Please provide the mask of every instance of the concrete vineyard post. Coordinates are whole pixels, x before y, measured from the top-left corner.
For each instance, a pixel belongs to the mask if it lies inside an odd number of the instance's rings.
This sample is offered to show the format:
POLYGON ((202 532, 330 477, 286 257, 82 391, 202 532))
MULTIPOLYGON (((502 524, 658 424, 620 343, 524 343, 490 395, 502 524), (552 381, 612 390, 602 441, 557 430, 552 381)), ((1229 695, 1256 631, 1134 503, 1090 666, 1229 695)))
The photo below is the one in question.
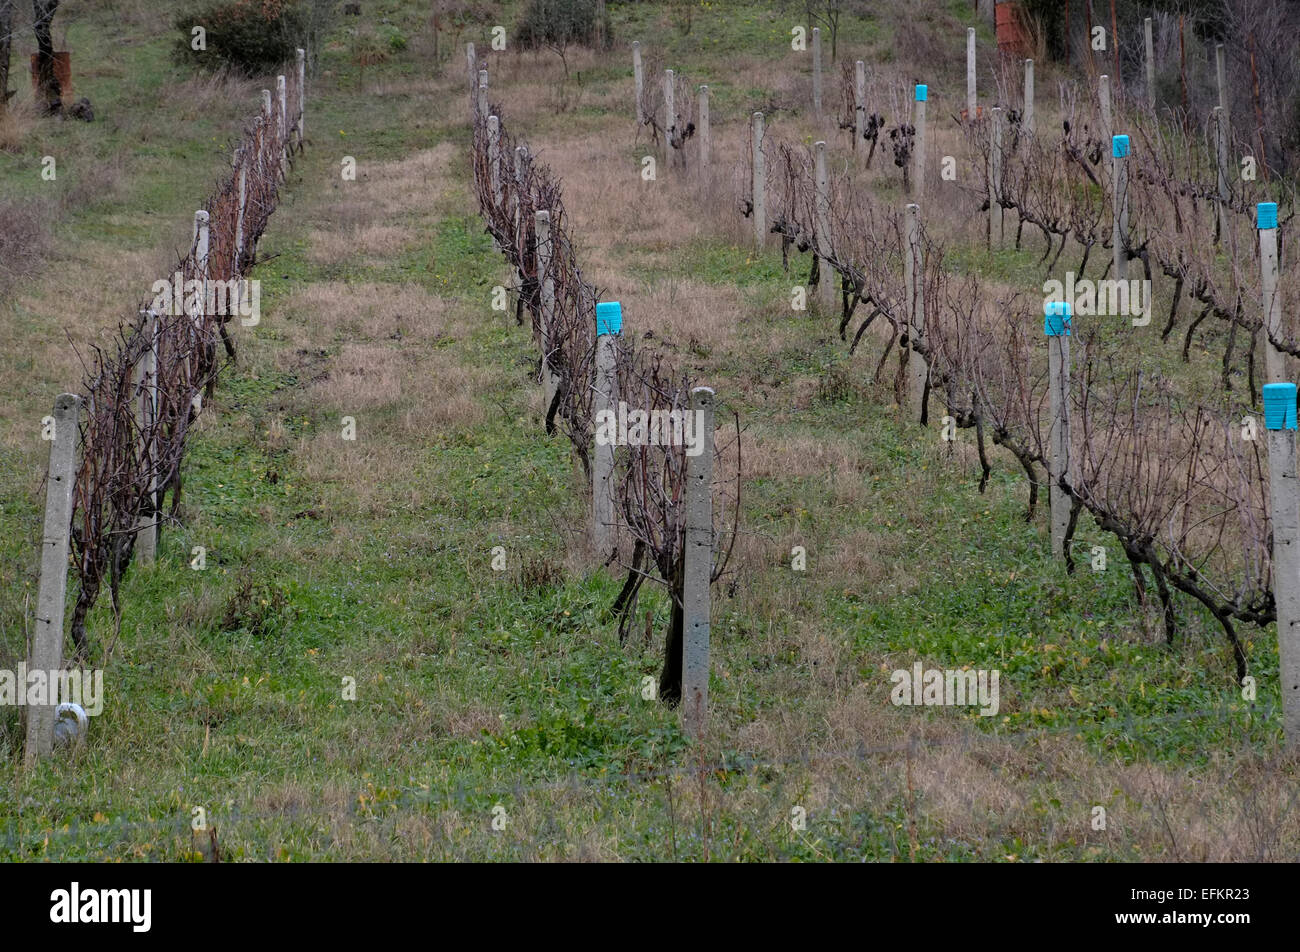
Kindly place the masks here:
POLYGON ((813 79, 813 104, 815 116, 820 119, 822 115, 822 70, 821 47, 821 33, 820 28, 814 27, 812 33, 813 79))
MULTIPOLYGON (((502 189, 500 143, 500 121, 498 116, 492 114, 488 119, 488 150, 490 173, 490 182, 493 199, 493 209, 500 208, 502 201, 502 189)), ((494 235, 493 240, 494 250, 500 250, 499 243, 494 235)))
POLYGON ((1128 232, 1128 169, 1127 160, 1130 150, 1130 141, 1128 135, 1114 135, 1112 139, 1112 239, 1113 243, 1112 276, 1114 280, 1127 280, 1127 256, 1125 248, 1128 232))
POLYGON ((706 386, 692 389, 691 408, 697 421, 701 451, 697 456, 687 456, 685 503, 686 517, 682 599, 683 605, 683 636, 682 683, 683 727, 688 736, 698 738, 703 734, 707 723, 710 641, 710 583, 713 559, 713 520, 711 487, 714 450, 714 391, 706 386))
POLYGON ((677 124, 674 81, 674 71, 666 68, 664 76, 665 125, 664 146, 664 156, 666 168, 671 169, 675 162, 675 150, 673 146, 673 139, 677 124))
POLYGON ((514 197, 514 217, 515 231, 521 251, 523 250, 523 202, 521 197, 524 187, 524 180, 526 160, 526 147, 521 145, 515 148, 514 159, 515 187, 513 191, 514 197))
POLYGON ((297 127, 298 133, 297 137, 300 151, 303 147, 305 132, 305 50, 300 48, 296 50, 297 79, 298 87, 298 112, 297 127))
POLYGON ((1050 460, 1049 473, 1050 541, 1053 558, 1062 559, 1066 558, 1065 543, 1072 503, 1069 497, 1059 486, 1059 478, 1069 475, 1070 464, 1069 453, 1070 342, 1072 309, 1070 302, 1050 302, 1045 305, 1044 332, 1048 339, 1049 357, 1049 389, 1050 417, 1049 444, 1050 460))
POLYGON ((638 126, 644 124, 645 118, 643 108, 643 86, 644 78, 641 49, 639 40, 632 43, 634 77, 635 105, 638 126))
POLYGON ((863 148, 865 128, 865 65, 863 60, 857 60, 855 64, 855 83, 854 92, 855 112, 854 151, 863 148))
POLYGON ((1110 81, 1108 75, 1103 74, 1098 77, 1098 92, 1102 126, 1102 142, 1111 142, 1113 131, 1111 104, 1110 81))
POLYGON ((236 172, 236 221, 230 259, 230 277, 235 282, 232 290, 233 308, 232 313, 237 312, 241 295, 241 262, 244 240, 244 222, 247 205, 247 171, 243 149, 235 149, 233 162, 236 172))
POLYGON ((1287 376, 1286 355, 1272 344, 1272 340, 1284 341, 1290 336, 1283 327, 1281 297, 1278 289, 1279 271, 1278 248, 1278 207, 1276 203, 1258 203, 1256 212, 1261 270, 1262 308, 1266 335, 1265 348, 1265 364, 1266 378, 1269 383, 1285 381, 1287 376))
POLYGON ((247 204, 247 164, 241 161, 239 170, 237 191, 238 199, 234 245, 232 253, 232 265, 231 278, 238 280, 240 276, 244 241, 244 222, 247 204))
MULTIPOLYGON (((195 333, 201 336, 206 322, 207 293, 209 269, 210 233, 209 213, 201 208, 194 213, 194 260, 196 265, 199 288, 197 305, 190 317, 195 333)), ((203 389, 198 389, 193 398, 192 405, 196 414, 201 413, 203 408, 203 389)))
MULTIPOLYGON (((51 443, 42 544, 41 568, 35 621, 27 663, 29 671, 55 672, 61 668, 73 493, 76 479, 76 450, 79 439, 78 419, 81 401, 77 394, 63 393, 54 402, 54 438, 51 443)), ((29 765, 53 751, 56 701, 51 705, 28 705, 24 762, 29 765)))
POLYGON ((490 172, 491 185, 494 203, 500 205, 502 198, 502 188, 500 150, 500 121, 498 116, 492 115, 488 117, 488 133, 490 172))
POLYGON ((1227 220, 1226 210, 1230 195, 1228 176, 1227 133, 1226 113, 1222 106, 1215 106, 1212 114, 1214 127, 1217 176, 1216 227, 1216 239, 1221 240, 1227 220))
POLYGON ((990 149, 988 190, 989 194, 989 245, 991 250, 1001 248, 1003 225, 1002 208, 1000 204, 1000 186, 1002 171, 1002 139, 1003 109, 994 106, 991 110, 991 145, 990 149))
MULTIPOLYGON (((1098 91, 1102 130, 1102 142, 1112 142, 1112 154, 1108 158, 1112 182, 1114 187, 1116 162, 1113 156, 1113 129, 1110 81, 1108 74, 1103 74, 1098 77, 1098 91)), ((1118 274, 1112 274, 1112 278, 1120 280, 1122 276, 1118 274)))
POLYGON ((1218 43, 1215 48, 1218 101, 1219 106, 1223 108, 1226 115, 1229 111, 1228 96, 1226 74, 1225 49, 1223 43, 1218 43))
POLYGON ((478 74, 477 101, 477 113, 480 120, 486 122, 489 112, 489 75, 487 70, 481 69, 478 74))
POLYGON ((967 118, 969 122, 975 122, 977 115, 977 83, 976 60, 976 30, 968 27, 967 34, 966 65, 966 78, 967 90, 966 94, 967 112, 967 118))
POLYGON ((476 108, 476 102, 478 70, 474 43, 468 43, 466 49, 468 73, 468 88, 470 100, 470 111, 472 116, 476 108))
POLYGON ((915 137, 913 163, 914 193, 918 201, 924 198, 926 159, 926 112, 928 97, 928 86, 919 83, 915 88, 915 137))
POLYGON ((702 172, 707 170, 710 163, 711 153, 711 139, 709 105, 709 89, 708 85, 701 85, 699 92, 699 117, 700 151, 699 165, 702 172))
POLYGON ((541 375, 544 392, 544 414, 548 412, 554 396, 556 385, 549 366, 549 358, 551 351, 551 336, 554 320, 555 298, 554 280, 552 272, 553 249, 551 232, 550 211, 540 210, 535 213, 536 253, 541 298, 540 345, 542 351, 541 375))
POLYGON ((1289 752, 1300 750, 1300 493, 1297 488, 1296 457, 1296 428, 1297 388, 1293 382, 1275 382, 1263 386, 1265 425, 1268 435, 1268 460, 1270 479, 1270 503, 1273 540, 1272 557, 1273 588, 1279 649, 1279 671, 1285 744, 1289 752))
POLYGON ((928 368, 925 360, 914 346, 923 339, 926 319, 924 297, 924 260, 920 224, 920 205, 912 203, 906 206, 905 212, 906 244, 904 256, 904 271, 909 344, 908 365, 908 389, 910 410, 916 421, 921 419, 928 368))
POLYGON ((291 150, 288 121, 287 88, 285 75, 277 75, 276 85, 279 108, 279 124, 280 145, 282 154, 287 156, 291 150))
POLYGON ((270 89, 262 89, 262 96, 263 102, 261 120, 261 131, 258 160, 259 164, 259 178, 266 174, 267 168, 267 159, 271 134, 272 110, 272 98, 270 89))
POLYGON ((195 262, 197 266, 200 285, 199 307, 194 315, 196 326, 201 324, 206 314, 207 291, 207 282, 209 274, 210 236, 210 217, 208 211, 200 209, 196 211, 194 216, 195 236, 195 262))
POLYGON ((1156 108, 1155 71, 1154 67, 1153 34, 1152 19, 1148 16, 1144 21, 1144 43, 1145 65, 1148 99, 1149 106, 1153 112, 1156 108))
POLYGON ((818 293, 820 305, 829 313, 835 303, 837 276, 828 259, 831 251, 830 214, 830 191, 825 141, 817 141, 815 145, 815 172, 816 204, 815 209, 816 247, 814 251, 820 257, 818 293))
MULTIPOLYGON (((610 559, 615 547, 614 446, 597 441, 594 451, 592 473, 593 486, 592 535, 595 554, 603 565, 610 559)), ((616 348, 622 325, 621 302, 601 302, 596 305, 597 338, 595 360, 595 395, 593 409, 598 416, 602 410, 615 411, 617 390, 616 369, 616 348)))
POLYGON ((764 134, 764 118, 762 112, 755 112, 752 117, 752 211, 754 222, 756 246, 759 251, 763 249, 765 242, 766 228, 765 205, 765 169, 762 145, 764 134))
POLYGON ((1034 116, 1034 60, 1026 59, 1024 65, 1024 109, 1022 117, 1022 129, 1031 134, 1035 131, 1034 116))
POLYGON ((136 549, 140 564, 152 564, 156 558, 157 536, 157 481, 156 438, 152 428, 156 422, 158 409, 157 368, 158 318, 151 311, 144 311, 141 331, 148 343, 139 363, 137 372, 138 418, 142 435, 140 449, 141 459, 146 461, 150 473, 146 498, 146 510, 137 518, 136 549))

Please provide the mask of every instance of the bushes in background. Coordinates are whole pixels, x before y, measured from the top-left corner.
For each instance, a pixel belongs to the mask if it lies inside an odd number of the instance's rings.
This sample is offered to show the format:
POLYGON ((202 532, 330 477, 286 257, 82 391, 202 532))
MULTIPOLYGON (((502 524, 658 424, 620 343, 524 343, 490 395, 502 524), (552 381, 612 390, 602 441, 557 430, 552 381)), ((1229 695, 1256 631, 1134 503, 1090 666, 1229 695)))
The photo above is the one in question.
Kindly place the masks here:
POLYGON ((265 73, 293 60, 296 48, 314 46, 308 41, 319 29, 322 18, 332 10, 334 2, 321 0, 217 0, 177 16, 173 22, 180 34, 176 51, 178 59, 213 67, 226 66, 247 74, 265 73), (193 45, 194 27, 203 27, 206 50, 194 50, 193 45))

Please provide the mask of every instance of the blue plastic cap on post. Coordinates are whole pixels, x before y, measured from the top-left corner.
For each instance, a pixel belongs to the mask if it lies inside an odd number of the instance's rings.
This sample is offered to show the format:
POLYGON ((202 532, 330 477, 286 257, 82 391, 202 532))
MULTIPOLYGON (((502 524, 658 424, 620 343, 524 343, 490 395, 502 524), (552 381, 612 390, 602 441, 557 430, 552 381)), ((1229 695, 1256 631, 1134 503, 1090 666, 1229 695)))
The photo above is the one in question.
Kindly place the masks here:
POLYGON ((1044 331, 1045 335, 1050 337, 1061 336, 1071 336, 1071 325, 1072 309, 1069 302, 1048 302, 1045 304, 1044 331))
POLYGON ((1277 203, 1271 202, 1262 202, 1257 204, 1257 228, 1261 230, 1266 229, 1275 229, 1278 225, 1278 207, 1277 203))
POLYGON ((1129 156, 1130 152, 1130 137, 1127 135, 1114 135, 1112 141, 1112 153, 1114 158, 1124 158, 1129 156))
POLYGON ((915 88, 915 97, 917 102, 924 102, 928 100, 928 86, 924 84, 917 84, 915 88))
POLYGON ((1262 389, 1265 412, 1265 425, 1267 430, 1297 430, 1297 387, 1295 383, 1278 382, 1264 385, 1262 389))
POLYGON ((601 302, 596 304, 596 314, 597 336, 606 334, 617 335, 621 333, 622 323, 621 302, 601 302))

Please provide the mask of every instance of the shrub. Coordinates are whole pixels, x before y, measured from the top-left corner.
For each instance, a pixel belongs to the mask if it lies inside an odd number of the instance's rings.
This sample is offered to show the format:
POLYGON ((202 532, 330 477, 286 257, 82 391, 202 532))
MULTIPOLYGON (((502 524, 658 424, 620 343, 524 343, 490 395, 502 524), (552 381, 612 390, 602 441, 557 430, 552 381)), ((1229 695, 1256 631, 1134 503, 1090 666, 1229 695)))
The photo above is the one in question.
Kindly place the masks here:
POLYGON ((267 72, 294 58, 296 48, 308 45, 308 35, 314 23, 316 11, 311 3, 300 0, 219 0, 177 16, 173 24, 182 34, 176 49, 178 59, 185 62, 197 61, 213 66, 226 65, 247 75, 267 72), (206 51, 196 51, 191 48, 192 32, 197 25, 205 30, 206 51))
POLYGON ((396 27, 389 25, 382 28, 382 36, 390 52, 395 53, 399 53, 406 49, 408 42, 406 35, 396 27))
POLYGON ((524 48, 550 47, 562 50, 573 44, 594 45, 597 25, 595 0, 528 0, 516 29, 517 42, 524 48))

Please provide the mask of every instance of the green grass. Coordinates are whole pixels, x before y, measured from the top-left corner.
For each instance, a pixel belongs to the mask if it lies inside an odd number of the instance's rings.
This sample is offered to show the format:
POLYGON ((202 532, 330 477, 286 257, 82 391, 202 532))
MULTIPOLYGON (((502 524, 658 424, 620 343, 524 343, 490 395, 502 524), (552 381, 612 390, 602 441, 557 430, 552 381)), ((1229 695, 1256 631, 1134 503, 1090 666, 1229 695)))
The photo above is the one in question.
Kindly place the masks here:
MULTIPOLYGON (((579 477, 564 440, 542 437, 523 371, 535 357, 529 333, 485 306, 491 286, 507 281, 469 199, 460 98, 446 111, 405 93, 385 96, 381 108, 360 93, 344 49, 325 50, 309 113, 311 144, 263 241, 263 324, 218 386, 214 418, 197 432, 186 465, 184 524, 163 534, 157 566, 129 571, 119 640, 106 597, 90 618, 101 662, 110 643, 107 704, 83 750, 20 769, 18 711, 0 708, 0 859, 194 859, 190 811, 203 806, 228 859, 535 858, 877 860, 1152 859, 1134 842, 1026 836, 1022 823, 982 816, 979 835, 949 829, 933 804, 900 786, 901 757, 829 756, 846 745, 828 718, 856 686, 860 704, 886 707, 889 669, 925 665, 1001 669, 1004 698, 995 719, 964 711, 899 711, 896 733, 959 719, 983 742, 1019 748, 1060 733, 1103 763, 1205 768, 1216 751, 1263 757, 1279 743, 1279 720, 1253 713, 1232 685, 1232 663, 1214 620, 1180 601, 1181 639, 1169 648, 1143 632, 1122 554, 1086 521, 1074 542, 1081 568, 1071 577, 1048 558, 1043 515, 1025 524, 1026 485, 1008 456, 999 457, 985 494, 928 432, 903 424, 885 388, 868 382, 876 355, 849 358, 832 319, 789 311, 789 287, 804 272, 710 238, 677 248, 663 269, 640 262, 635 245, 617 249, 627 273, 651 282, 675 275, 738 288, 759 334, 798 329, 799 343, 762 359, 738 349, 706 356, 726 404, 771 439, 850 440, 862 449, 870 507, 846 506, 829 480, 777 475, 745 481, 742 526, 763 541, 766 564, 716 591, 711 689, 715 732, 703 754, 682 737, 677 713, 641 696, 642 678, 657 676, 668 598, 648 585, 639 609, 653 613, 654 644, 619 646, 609 608, 621 581, 592 568, 569 572, 563 527, 583 524, 579 477), (281 308, 296 289, 324 280, 420 286, 471 318, 470 331, 425 346, 450 348, 462 366, 487 368, 513 385, 476 396, 485 422, 419 434, 411 467, 376 512, 358 503, 358 486, 401 406, 368 410, 356 444, 338 443, 338 478, 309 479, 299 447, 338 430, 338 413, 306 395, 315 366, 279 370, 281 308), (420 242, 384 264, 309 262, 310 230, 326 227, 340 156, 354 153, 363 169, 447 141, 459 153, 439 191, 437 220, 417 223, 420 242), (874 532, 906 576, 848 581, 829 561, 836 545, 860 529, 874 532), (797 757, 762 756, 752 727, 787 730, 789 743, 824 755, 815 767, 797 757), (809 572, 791 572, 786 537, 808 547, 809 572), (823 381, 811 402, 792 410, 787 394, 806 381, 823 381), (740 382, 770 381, 770 398, 741 398, 740 382), (813 803, 807 831, 791 829, 791 807, 813 803), (1108 546, 1107 571, 1089 569, 1090 546, 1108 546), (818 637, 839 652, 832 661, 810 649, 818 637), (507 571, 490 567, 496 545, 506 549, 507 571), (190 568, 194 546, 206 549, 206 567, 190 568), (506 829, 492 829, 495 807, 505 809, 506 829), (707 757, 703 781, 689 772, 707 757)), ((234 103, 220 116, 178 128, 167 144, 133 145, 130 124, 63 128, 86 156, 124 155, 117 191, 71 215, 59 230, 65 248, 88 238, 149 246, 147 215, 182 220, 221 161, 217 140, 247 108, 234 103)), ((0 534, 0 661, 23 655, 23 597, 34 592, 40 454, 1 447, 0 515, 9 531, 0 534)), ((103 15, 73 34, 80 62, 104 62, 132 79, 86 79, 91 96, 109 114, 182 108, 147 90, 181 74, 155 54, 169 42, 161 35, 122 50, 103 15)), ((702 3, 689 33, 663 37, 686 64, 788 43, 787 19, 702 3)), ((1077 824, 1091 803, 1056 775, 1027 789, 1025 808, 1045 826, 1077 824)), ((1262 711, 1277 708, 1276 641, 1271 631, 1244 631, 1262 711)), ((1015 281, 1034 273, 1032 252, 994 256, 958 248, 953 259, 1015 281)), ((634 3, 612 7, 622 35, 649 35, 661 8, 634 3)), ((411 46, 367 77, 397 80, 425 69, 411 46)), ((408 37, 420 31, 417 4, 390 2, 382 9, 408 37)), ((842 42, 881 42, 886 24, 849 23, 842 42)), ((22 183, 36 144, 0 171, 0 186, 22 183)), ((718 84, 719 103, 750 103, 762 93, 718 84)), ((21 330, 39 317, 14 305, 6 320, 21 330)), ((1112 809, 1141 811, 1127 791, 1114 793, 1112 809)), ((346 340, 319 338, 326 366, 346 340)), ((21 387, 17 360, 3 382, 7 398, 21 387)), ((595 85, 623 75, 613 68, 586 74, 595 85)))

